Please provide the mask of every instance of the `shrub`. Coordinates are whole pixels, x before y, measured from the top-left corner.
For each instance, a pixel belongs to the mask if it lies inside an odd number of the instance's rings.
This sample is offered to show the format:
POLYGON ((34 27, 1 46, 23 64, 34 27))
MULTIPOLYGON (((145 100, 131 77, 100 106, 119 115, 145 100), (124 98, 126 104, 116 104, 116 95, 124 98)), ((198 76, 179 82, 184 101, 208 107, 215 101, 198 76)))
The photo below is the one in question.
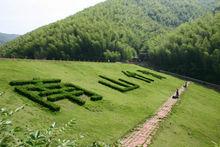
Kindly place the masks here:
POLYGON ((11 81, 9 84, 12 86, 19 86, 31 84, 35 84, 38 82, 33 80, 29 81, 25 81, 21 80, 19 81, 11 81))
POLYGON ((103 78, 111 82, 112 82, 112 83, 107 82, 102 80, 99 80, 99 83, 109 87, 113 89, 117 90, 121 92, 126 92, 140 87, 137 85, 122 79, 120 79, 118 80, 122 82, 118 82, 114 82, 117 81, 103 76, 99 76, 102 78, 105 77, 103 78), (122 86, 122 85, 126 85, 127 86, 122 86), (117 85, 119 85, 120 86, 116 86, 117 85), (120 85, 119 84, 117 83, 120 83, 120 85), (114 84, 112 84, 113 82, 114 84), (124 84, 125 83, 127 84, 124 84))
POLYGON ((43 99, 37 95, 29 92, 25 89, 21 87, 15 87, 15 91, 21 95, 22 95, 35 102, 43 106, 48 108, 53 111, 59 111, 60 109, 61 108, 57 105, 49 102, 43 99))
POLYGON ((149 74, 156 78, 161 79, 165 79, 167 78, 160 75, 153 73, 149 71, 141 70, 137 70, 137 71, 142 73, 145 74, 149 74))
POLYGON ((102 99, 103 97, 99 95, 95 95, 91 96, 90 100, 93 101, 103 100, 102 99))
POLYGON ((86 104, 85 103, 85 101, 75 95, 79 95, 83 94, 83 91, 74 91, 76 92, 69 93, 59 94, 47 97, 47 100, 53 102, 58 101, 63 99, 67 99, 80 105, 86 104))
POLYGON ((57 90, 56 88, 55 90, 51 90, 43 91, 39 93, 39 96, 47 96, 55 94, 59 94, 63 92, 63 90, 59 89, 57 90))
POLYGON ((63 90, 67 92, 71 92, 77 89, 73 87, 66 87, 68 88, 63 88, 63 90))
POLYGON ((98 76, 109 81, 118 85, 125 87, 129 87, 129 85, 123 83, 113 79, 109 78, 105 76, 100 76, 102 75, 98 76))
POLYGON ((45 84, 50 83, 60 83, 61 81, 61 79, 44 79, 40 81, 45 84))
POLYGON ((146 82, 149 83, 153 82, 154 80, 143 76, 138 74, 134 72, 124 71, 122 71, 126 76, 135 78, 146 82))
POLYGON ((46 88, 49 89, 61 89, 63 87, 59 84, 48 84, 43 86, 46 88))
POLYGON ((76 103, 81 106, 82 105, 86 104, 85 103, 85 100, 82 99, 73 95, 72 95, 68 97, 69 100, 76 103))
POLYGON ((50 96, 47 97, 47 100, 53 102, 57 101, 68 98, 69 96, 69 94, 63 93, 59 94, 57 94, 50 96))
POLYGON ((70 95, 80 96, 80 95, 84 94, 84 91, 79 90, 77 91, 69 92, 70 95))

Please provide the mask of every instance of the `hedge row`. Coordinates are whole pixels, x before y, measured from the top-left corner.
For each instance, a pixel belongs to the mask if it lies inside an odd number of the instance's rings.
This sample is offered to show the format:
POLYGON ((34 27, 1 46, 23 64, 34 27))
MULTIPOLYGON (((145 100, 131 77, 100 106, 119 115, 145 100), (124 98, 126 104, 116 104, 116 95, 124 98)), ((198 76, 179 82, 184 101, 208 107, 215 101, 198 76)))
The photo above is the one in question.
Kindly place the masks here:
POLYGON ((64 99, 67 99, 78 104, 79 105, 84 105, 85 103, 85 101, 84 100, 80 98, 75 96, 76 95, 66 94, 58 94, 56 95, 55 95, 47 97, 47 100, 53 102, 64 99))
POLYGON ((126 76, 135 78, 146 82, 149 83, 153 82, 154 80, 143 76, 133 72, 126 71, 122 71, 126 76))
POLYGON ((131 85, 125 84, 123 83, 113 79, 109 78, 105 76, 99 75, 99 77, 100 77, 111 82, 124 87, 129 87, 131 85))
POLYGON ((63 92, 63 90, 59 89, 54 89, 56 90, 51 90, 43 91, 39 93, 39 96, 47 96, 55 94, 59 94, 63 92))
MULTIPOLYGON (((71 83, 67 83, 63 85, 65 86, 75 88, 75 89, 83 91, 85 95, 89 96, 92 101, 91 97, 94 96, 98 96, 100 97, 96 99, 98 100, 102 100, 103 97, 91 91, 85 89, 79 86, 75 85, 71 83)), ((93 98, 93 102, 94 100, 96 98, 93 98)))
POLYGON ((167 78, 160 75, 158 75, 154 73, 148 71, 142 70, 137 70, 137 71, 142 73, 145 74, 151 75, 156 78, 161 79, 165 79, 167 78))
POLYGON ((19 86, 31 84, 35 84, 38 82, 33 80, 29 81, 25 81, 21 80, 19 81, 11 81, 9 84, 12 86, 19 86))
POLYGON ((111 82, 114 83, 114 84, 112 84, 108 82, 101 80, 98 81, 99 83, 109 87, 113 89, 117 90, 121 92, 125 92, 139 88, 139 87, 140 86, 135 84, 122 79, 119 79, 119 81, 122 81, 120 82, 114 82, 117 81, 109 78, 104 77, 106 78, 102 78, 105 76, 100 76, 101 78, 106 79, 106 80, 111 82), (126 85, 126 88, 125 86, 121 87, 119 87, 123 85, 125 85, 122 82, 123 82, 127 84, 126 85), (120 86, 118 86, 114 85, 117 84, 119 85, 120 84, 117 83, 121 83, 120 86))
POLYGON ((57 105, 43 99, 39 96, 31 93, 25 89, 21 87, 15 87, 15 91, 21 95, 26 97, 31 100, 49 109, 53 111, 59 111, 60 109, 61 108, 57 105))
POLYGON ((41 82, 45 84, 50 83, 60 83, 61 81, 61 79, 44 79, 39 81, 41 81, 41 82))
POLYGON ((103 97, 99 95, 92 95, 90 99, 91 101, 95 101, 102 100, 103 97))
POLYGON ((43 86, 46 88, 49 89, 61 89, 62 88, 61 84, 48 84, 43 86))
POLYGON ((33 78, 33 80, 27 80, 29 81, 25 80, 27 81, 23 80, 11 81, 9 84, 12 86, 21 86, 31 84, 44 83, 42 84, 51 83, 59 83, 62 81, 59 79, 44 79, 40 80, 40 79, 33 78))
POLYGON ((95 93, 70 83, 62 84, 60 79, 47 79, 41 80, 37 78, 29 81, 14 81, 10 82, 11 87, 12 86, 16 86, 15 91, 20 94, 41 105, 46 107, 53 111, 59 111, 60 107, 58 105, 51 103, 63 99, 67 99, 78 104, 79 105, 84 105, 86 101, 77 96, 83 95, 84 94, 91 98, 89 99, 92 101, 97 101, 102 99, 103 97, 95 93), (38 95, 32 92, 33 91, 38 91, 39 93, 38 95), (48 96, 47 99, 41 98, 44 96, 48 96))

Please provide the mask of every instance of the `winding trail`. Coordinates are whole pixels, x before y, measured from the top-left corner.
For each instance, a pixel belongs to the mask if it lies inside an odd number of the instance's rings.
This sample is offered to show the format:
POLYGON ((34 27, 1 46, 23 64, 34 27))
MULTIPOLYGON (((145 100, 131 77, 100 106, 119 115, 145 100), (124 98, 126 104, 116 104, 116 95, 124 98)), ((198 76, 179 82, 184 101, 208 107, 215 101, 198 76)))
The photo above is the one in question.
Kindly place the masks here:
MULTIPOLYGON (((134 132, 132 132, 122 139, 121 143, 122 147, 139 147, 139 146, 143 147, 147 147, 151 142, 153 136, 156 132, 156 131, 159 127, 159 123, 165 118, 166 118, 171 111, 173 106, 175 105, 178 100, 179 99, 173 99, 173 97, 176 93, 173 94, 158 110, 154 116, 153 116, 144 123, 144 124, 137 127, 134 132)), ((186 89, 183 85, 179 90, 179 95, 181 95, 186 89)), ((187 85, 191 84, 189 83, 189 81, 187 85)))

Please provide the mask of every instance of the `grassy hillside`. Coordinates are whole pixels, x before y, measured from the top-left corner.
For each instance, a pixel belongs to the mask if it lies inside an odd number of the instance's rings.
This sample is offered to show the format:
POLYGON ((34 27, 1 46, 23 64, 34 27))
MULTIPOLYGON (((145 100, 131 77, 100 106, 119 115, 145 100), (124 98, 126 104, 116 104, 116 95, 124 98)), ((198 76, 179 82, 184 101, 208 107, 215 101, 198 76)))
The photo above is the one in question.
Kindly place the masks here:
POLYGON ((0 33, 0 44, 2 44, 12 40, 16 38, 17 37, 19 36, 15 34, 10 34, 0 33))
POLYGON ((153 143, 150 147, 157 147, 162 145, 164 147, 173 147, 180 146, 187 147, 191 146, 198 147, 218 147, 220 144, 220 114, 219 116, 220 110, 220 93, 210 89, 200 86, 196 84, 191 84, 187 92, 182 96, 181 100, 178 104, 173 110, 170 117, 168 117, 162 125, 155 137, 153 143))
POLYGON ((71 129, 62 134, 61 138, 74 138, 80 146, 84 146, 90 144, 94 141, 103 141, 108 143, 112 143, 118 139, 140 122, 145 119, 151 116, 160 105, 174 92, 176 88, 181 86, 184 82, 180 80, 167 75, 160 74, 168 78, 161 80, 148 76, 156 81, 149 84, 149 83, 131 78, 129 78, 120 72, 123 70, 135 71, 143 68, 132 64, 112 63, 71 62, 49 61, 19 60, 0 60, 0 91, 5 93, 0 98, 0 107, 4 107, 13 109, 25 104, 25 108, 13 117, 14 125, 21 127, 19 134, 25 131, 27 127, 31 129, 47 129, 53 122, 57 122, 58 126, 62 126, 70 120, 74 119, 75 123, 71 129), (9 85, 9 82, 13 80, 29 80, 34 77, 38 77, 46 79, 51 78, 55 78, 62 79, 63 82, 70 82, 97 93, 103 96, 103 100, 95 102, 89 101, 86 102, 85 106, 80 106, 65 100, 55 102, 61 106, 61 112, 52 112, 31 101, 25 97, 18 95, 13 91, 13 87, 9 85), (114 78, 122 78, 134 83, 140 85, 140 88, 124 93, 122 93, 105 86, 98 83, 99 78, 99 74, 114 78))
MULTIPOLYGON (((141 52, 141 49, 146 47, 145 42, 154 36, 170 30, 181 24, 192 20, 203 15, 213 7, 204 6, 204 1, 198 0, 138 0, 108 0, 102 3, 78 13, 65 19, 43 27, 26 34, 7 44, 1 47, 0 48, 0 56, 7 57, 34 58, 45 59, 64 59, 87 60, 91 60, 95 61, 99 60, 128 60, 138 56, 141 52)), ((210 4, 214 0, 209 0, 205 2, 210 4)))

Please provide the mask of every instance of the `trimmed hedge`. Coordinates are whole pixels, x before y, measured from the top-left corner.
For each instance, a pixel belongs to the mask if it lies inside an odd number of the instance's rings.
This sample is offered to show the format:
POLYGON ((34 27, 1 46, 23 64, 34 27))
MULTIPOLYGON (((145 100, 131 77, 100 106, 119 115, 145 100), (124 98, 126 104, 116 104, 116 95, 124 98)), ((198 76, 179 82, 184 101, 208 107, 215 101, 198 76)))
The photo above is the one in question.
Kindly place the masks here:
POLYGON ((59 79, 44 79, 40 80, 39 78, 33 78, 33 80, 25 80, 27 81, 23 80, 11 81, 9 84, 12 86, 21 86, 31 84, 44 83, 42 84, 53 83, 59 83, 62 81, 59 79))
POLYGON ((84 105, 86 101, 78 96, 85 94, 86 96, 90 97, 91 102, 92 101, 97 101, 102 99, 102 96, 73 84, 69 83, 62 84, 60 79, 47 79, 41 80, 37 78, 30 81, 14 81, 10 82, 11 87, 12 86, 16 86, 15 91, 21 95, 26 97, 31 100, 53 111, 59 111, 60 107, 52 102, 58 101, 64 99, 68 99, 68 100, 78 104, 79 105, 84 105), (44 96, 46 97, 47 95, 47 98, 43 98, 44 96))
POLYGON ((140 86, 135 84, 122 79, 120 79, 118 80, 122 82, 114 82, 117 81, 109 78, 104 77, 106 76, 99 76, 102 78, 108 80, 106 81, 100 80, 98 82, 103 85, 107 86, 113 89, 117 90, 121 92, 125 92, 139 88, 139 87, 140 86), (116 86, 115 83, 116 84, 120 85, 117 83, 121 83, 120 86, 116 86), (111 83, 107 82, 108 81, 112 82, 111 83), (122 86, 122 85, 126 85, 127 86, 122 86), (112 83, 113 83, 115 84, 111 84, 112 83), (127 84, 124 84, 125 83, 127 84), (123 87, 120 87, 121 86, 123 87))
POLYGON ((45 84, 50 83, 60 83, 61 81, 61 79, 44 79, 39 81, 41 81, 41 82, 45 84))
POLYGON ((137 71, 142 73, 145 74, 151 75, 156 78, 161 79, 165 79, 167 78, 160 75, 153 73, 149 71, 141 70, 137 70, 137 71))
POLYGON ((83 91, 85 95, 86 95, 90 97, 95 96, 93 95, 97 95, 101 97, 100 99, 99 97, 100 101, 103 97, 91 91, 85 89, 79 86, 75 85, 71 83, 67 83, 65 84, 64 85, 64 86, 71 87, 75 88, 75 89, 83 91))
POLYGON ((64 91, 60 89, 56 90, 58 89, 54 90, 51 90, 43 91, 39 93, 39 96, 47 96, 55 94, 59 94, 63 92, 64 91))
POLYGON ((85 103, 85 101, 79 98, 74 95, 68 94, 60 94, 58 95, 50 96, 46 99, 49 101, 53 102, 64 99, 67 99, 78 104, 79 105, 84 105, 85 103))
POLYGON ((126 76, 135 78, 146 82, 149 83, 153 82, 154 80, 143 76, 138 74, 134 72, 126 71, 122 71, 122 74, 123 72, 126 76))
POLYGON ((49 89, 61 89, 62 88, 61 84, 48 84, 43 86, 46 88, 49 89))
POLYGON ((109 78, 105 76, 99 75, 99 77, 100 77, 111 82, 124 87, 129 87, 130 85, 125 84, 116 80, 109 78))
POLYGON ((71 97, 68 97, 69 100, 76 103, 81 106, 85 104, 85 100, 82 99, 73 95, 69 96, 71 97))
POLYGON ((103 97, 99 95, 95 95, 91 96, 90 100, 93 101, 103 100, 102 99, 103 97))
POLYGON ((31 100, 49 109, 53 111, 59 111, 60 109, 61 108, 57 105, 47 101, 43 99, 37 95, 33 94, 29 92, 25 89, 21 87, 15 87, 15 91, 21 95, 26 97, 31 100))
POLYGON ((31 84, 35 84, 38 82, 33 80, 29 81, 26 81, 21 80, 17 81, 11 81, 9 84, 12 86, 21 86, 31 84))

